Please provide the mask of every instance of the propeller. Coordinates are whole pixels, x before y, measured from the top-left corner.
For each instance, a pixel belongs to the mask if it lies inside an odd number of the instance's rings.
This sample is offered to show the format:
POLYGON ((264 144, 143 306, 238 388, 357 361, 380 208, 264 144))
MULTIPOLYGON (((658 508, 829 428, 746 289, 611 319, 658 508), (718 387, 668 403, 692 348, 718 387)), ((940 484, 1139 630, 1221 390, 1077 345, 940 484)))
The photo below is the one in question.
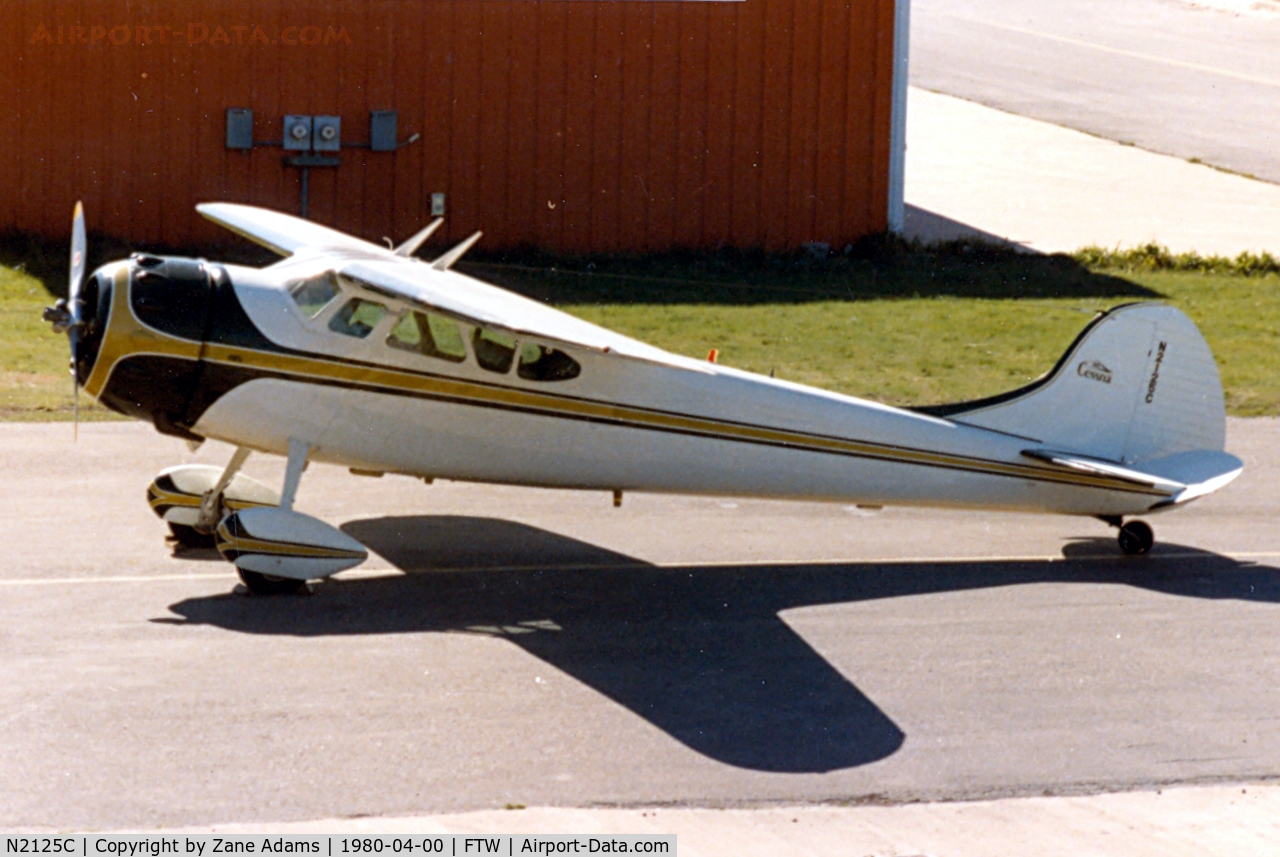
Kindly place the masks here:
POLYGON ((78 440, 78 398, 79 387, 76 376, 77 362, 77 350, 82 324, 83 302, 80 295, 86 261, 87 242, 82 202, 77 201, 74 210, 69 274, 68 297, 57 301, 54 306, 45 308, 43 315, 44 320, 51 322, 56 333, 67 332, 70 344, 70 366, 73 385, 73 437, 78 440))

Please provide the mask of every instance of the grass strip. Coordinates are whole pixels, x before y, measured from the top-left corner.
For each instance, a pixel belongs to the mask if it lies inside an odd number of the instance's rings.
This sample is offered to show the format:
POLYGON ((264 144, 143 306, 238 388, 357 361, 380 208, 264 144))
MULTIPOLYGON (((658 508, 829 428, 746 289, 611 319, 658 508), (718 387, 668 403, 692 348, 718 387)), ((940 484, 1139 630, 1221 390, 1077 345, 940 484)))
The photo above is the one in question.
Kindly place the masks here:
POLYGON ((1108 249, 1093 245, 1081 249, 1071 257, 1090 270, 1107 270, 1122 273, 1168 271, 1225 274, 1250 277, 1280 274, 1280 260, 1265 251, 1261 253, 1243 252, 1233 258, 1214 254, 1205 256, 1195 252, 1173 253, 1161 244, 1148 243, 1140 246, 1126 249, 1108 249))

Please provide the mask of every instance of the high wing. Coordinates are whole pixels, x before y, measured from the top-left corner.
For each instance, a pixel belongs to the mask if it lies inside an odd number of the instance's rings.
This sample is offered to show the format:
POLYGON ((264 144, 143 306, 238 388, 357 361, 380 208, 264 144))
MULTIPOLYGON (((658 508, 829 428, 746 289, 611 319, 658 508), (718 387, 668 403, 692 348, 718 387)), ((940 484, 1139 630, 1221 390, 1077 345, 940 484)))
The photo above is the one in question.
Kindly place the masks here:
POLYGON ((532 336, 644 360, 708 372, 710 365, 678 356, 582 320, 530 299, 452 271, 441 271, 428 264, 406 259, 350 261, 336 268, 339 274, 371 292, 383 294, 469 321, 506 330, 518 336, 532 336))
POLYGON ((226 203, 205 203, 196 207, 203 216, 281 255, 307 255, 330 264, 333 270, 360 288, 478 324, 499 328, 520 336, 529 336, 699 372, 714 372, 711 364, 682 357, 582 320, 541 303, 448 269, 448 264, 474 240, 475 235, 433 264, 401 255, 389 249, 295 217, 250 206, 226 203))
POLYGON ((362 240, 313 222, 281 213, 252 206, 230 203, 203 203, 196 206, 197 211, 206 218, 282 256, 289 256, 303 249, 310 249, 366 254, 382 257, 395 255, 388 248, 362 240))

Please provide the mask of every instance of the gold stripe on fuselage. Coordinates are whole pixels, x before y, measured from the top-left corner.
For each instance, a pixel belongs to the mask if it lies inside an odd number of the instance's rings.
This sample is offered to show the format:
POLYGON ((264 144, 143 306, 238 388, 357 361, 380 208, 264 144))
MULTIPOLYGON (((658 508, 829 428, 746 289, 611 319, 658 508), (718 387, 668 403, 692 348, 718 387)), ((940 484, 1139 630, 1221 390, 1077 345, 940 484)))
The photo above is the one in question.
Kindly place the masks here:
POLYGON ((1107 489, 1165 497, 1168 493, 1117 478, 1068 472, 1029 465, 913 449, 671 413, 429 375, 394 368, 357 365, 322 357, 273 353, 210 343, 204 353, 206 360, 230 367, 257 369, 313 382, 362 386, 431 398, 460 400, 483 406, 536 411, 557 417, 601 421, 635 428, 679 432, 725 440, 771 444, 794 448, 1004 476, 1107 489))
POLYGON ((448 399, 479 406, 531 411, 559 418, 599 421, 640 429, 690 434, 728 441, 758 443, 893 462, 1162 497, 1168 492, 1112 476, 1065 471, 1040 466, 902 447, 655 410, 501 386, 383 366, 366 365, 317 355, 271 352, 211 342, 202 344, 174 337, 145 326, 133 315, 129 300, 128 268, 123 266, 116 274, 112 314, 99 359, 84 389, 96 397, 104 388, 116 363, 129 356, 154 355, 202 360, 235 369, 263 371, 311 383, 366 387, 425 398, 448 399))

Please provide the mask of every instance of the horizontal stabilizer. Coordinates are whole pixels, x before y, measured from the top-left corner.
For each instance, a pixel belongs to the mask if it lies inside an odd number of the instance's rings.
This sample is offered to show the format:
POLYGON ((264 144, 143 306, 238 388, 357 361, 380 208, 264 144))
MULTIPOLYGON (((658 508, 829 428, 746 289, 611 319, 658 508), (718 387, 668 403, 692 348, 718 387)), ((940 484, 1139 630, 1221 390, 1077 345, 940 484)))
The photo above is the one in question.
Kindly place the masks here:
POLYGON ((1225 452, 1208 450, 1202 450, 1175 454, 1143 463, 1143 468, 1168 479, 1184 483, 1187 487, 1171 500, 1176 504, 1181 504, 1218 490, 1235 479, 1243 470, 1243 462, 1235 456, 1225 452))
POLYGON ((1028 449, 1022 451, 1022 455, 1074 471, 1106 476, 1146 487, 1154 488, 1172 496, 1188 487, 1183 483, 1126 467, 1116 462, 1098 459, 1073 453, 1041 449, 1028 449))
POLYGON ((1168 499, 1156 504, 1155 508, 1181 504, 1213 492, 1235 479, 1242 472, 1243 464, 1236 456, 1221 451, 1203 450, 1179 453, 1143 463, 1141 471, 1118 463, 1077 454, 1043 449, 1029 449, 1022 452, 1025 456, 1071 470, 1105 476, 1158 490, 1168 495, 1168 499))

